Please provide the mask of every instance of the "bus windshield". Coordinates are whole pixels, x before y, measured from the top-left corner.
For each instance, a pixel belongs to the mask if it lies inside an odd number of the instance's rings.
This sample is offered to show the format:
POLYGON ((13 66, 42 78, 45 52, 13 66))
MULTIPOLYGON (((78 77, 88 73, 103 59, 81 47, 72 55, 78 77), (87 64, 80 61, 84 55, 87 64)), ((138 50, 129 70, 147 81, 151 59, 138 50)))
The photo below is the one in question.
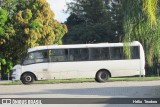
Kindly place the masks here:
POLYGON ((48 60, 47 54, 48 54, 47 50, 43 50, 41 51, 37 51, 31 52, 27 54, 25 59, 23 63, 23 65, 25 65, 37 63, 47 62, 48 60))

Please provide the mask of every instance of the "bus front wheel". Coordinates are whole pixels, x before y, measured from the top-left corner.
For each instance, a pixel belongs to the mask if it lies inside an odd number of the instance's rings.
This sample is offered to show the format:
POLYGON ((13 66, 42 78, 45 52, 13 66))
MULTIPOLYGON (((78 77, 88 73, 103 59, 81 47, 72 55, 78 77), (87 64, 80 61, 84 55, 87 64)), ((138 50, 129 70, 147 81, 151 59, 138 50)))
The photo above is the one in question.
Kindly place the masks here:
POLYGON ((30 84, 34 81, 34 77, 33 74, 29 73, 26 73, 22 75, 21 80, 23 84, 30 84))
POLYGON ((95 80, 98 82, 106 82, 109 78, 110 77, 109 72, 108 72, 105 70, 101 70, 97 72, 99 73, 96 74, 96 76, 95 80))

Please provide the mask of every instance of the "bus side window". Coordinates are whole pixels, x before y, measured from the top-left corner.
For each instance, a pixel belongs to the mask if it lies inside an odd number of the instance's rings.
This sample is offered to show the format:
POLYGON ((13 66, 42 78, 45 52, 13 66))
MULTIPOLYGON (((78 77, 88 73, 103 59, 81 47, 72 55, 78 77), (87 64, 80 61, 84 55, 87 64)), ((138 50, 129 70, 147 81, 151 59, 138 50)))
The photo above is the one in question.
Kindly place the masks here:
POLYGON ((109 48, 105 47, 107 48, 101 48, 101 59, 104 60, 109 60, 110 56, 109 55, 109 48))
POLYGON ((137 46, 133 46, 131 49, 131 58, 134 59, 140 59, 140 53, 139 48, 141 48, 137 46))
POLYGON ((111 47, 110 50, 111 58, 112 60, 117 59, 119 59, 119 57, 117 53, 118 53, 118 51, 115 47, 111 47))
POLYGON ((69 55, 69 61, 74 61, 74 59, 73 55, 69 55))
POLYGON ((35 62, 48 62, 47 51, 37 51, 35 54, 35 62))
POLYGON ((79 59, 79 49, 69 49, 69 61, 78 61, 79 59))
POLYGON ((80 61, 88 61, 89 59, 89 50, 86 48, 81 48, 80 51, 80 61))
POLYGON ((96 60, 100 60, 101 58, 101 54, 100 56, 101 52, 100 48, 90 48, 90 59, 91 61, 94 60, 92 61, 96 60))
POLYGON ((50 58, 51 62, 63 62, 68 61, 68 49, 52 49, 54 50, 50 50, 49 53, 50 58))
POLYGON ((124 59, 124 58, 123 55, 124 57, 123 52, 123 48, 121 47, 111 47, 110 50, 110 55, 112 60, 117 60, 124 59))
POLYGON ((89 57, 89 52, 87 48, 77 48, 75 49, 69 49, 69 61, 88 61, 89 57))

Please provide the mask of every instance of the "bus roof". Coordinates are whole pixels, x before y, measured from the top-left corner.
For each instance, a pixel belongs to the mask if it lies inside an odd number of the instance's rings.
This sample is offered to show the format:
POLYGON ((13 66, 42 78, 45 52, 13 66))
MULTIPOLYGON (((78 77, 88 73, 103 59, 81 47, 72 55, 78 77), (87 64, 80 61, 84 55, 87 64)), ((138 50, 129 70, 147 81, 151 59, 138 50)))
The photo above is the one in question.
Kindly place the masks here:
MULTIPOLYGON (((28 49, 28 52, 37 51, 38 50, 53 49, 60 49, 75 48, 81 48, 96 47, 111 47, 124 46, 124 43, 97 43, 95 44, 78 44, 64 45, 52 45, 42 46, 38 46, 31 48, 28 49)), ((125 43, 128 44, 130 46, 141 46, 140 42, 136 41, 129 43, 125 43)))

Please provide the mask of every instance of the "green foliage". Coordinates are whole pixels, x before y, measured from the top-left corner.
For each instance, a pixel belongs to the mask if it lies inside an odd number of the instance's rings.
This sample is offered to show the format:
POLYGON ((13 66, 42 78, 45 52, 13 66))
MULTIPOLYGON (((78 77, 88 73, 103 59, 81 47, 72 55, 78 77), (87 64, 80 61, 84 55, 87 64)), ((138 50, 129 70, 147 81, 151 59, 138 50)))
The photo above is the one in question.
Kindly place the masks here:
POLYGON ((66 27, 55 20, 54 19, 54 15, 50 8, 48 2, 47 4, 46 0, 34 0, 26 3, 25 6, 21 0, 21 3, 16 6, 19 8, 18 14, 17 12, 15 19, 16 20, 15 27, 17 27, 16 30, 17 32, 21 32, 22 42, 25 42, 22 44, 26 44, 27 45, 23 48, 25 49, 29 47, 31 47, 39 45, 47 45, 55 43, 59 43, 61 38, 65 34, 67 30, 66 27), (22 26, 20 30, 18 26, 22 26))
POLYGON ((6 63, 6 60, 1 58, 0 56, 0 70, 2 70, 2 65, 3 67, 6 63))
POLYGON ((104 24, 98 23, 94 23, 96 24, 84 25, 86 24, 82 24, 72 27, 74 28, 69 29, 69 31, 63 39, 64 41, 64 43, 70 43, 74 44, 79 43, 85 43, 83 44, 87 43, 102 42, 115 42, 119 40, 119 37, 113 36, 116 35, 114 31, 112 30, 115 29, 110 26, 111 27, 108 27, 107 23, 102 23, 104 24))
POLYGON ((156 12, 158 4, 158 0, 143 0, 143 7, 144 11, 146 14, 148 18, 149 23, 152 25, 156 25, 157 23, 157 12, 156 12))
POLYGON ((2 69, 3 73, 7 73, 11 69, 13 65, 17 64, 17 62, 20 58, 23 53, 25 53, 28 48, 41 45, 59 44, 63 44, 62 43, 61 39, 63 36, 67 31, 67 27, 63 24, 59 23, 58 21, 54 20, 54 14, 50 8, 49 4, 44 0, 5 0, 2 5, 2 9, 0 9, 0 20, 2 19, 4 20, 0 22, 0 51, 1 49, 0 58, 6 59, 6 64, 2 65, 2 69))
POLYGON ((0 26, 4 26, 4 25, 7 20, 7 11, 3 9, 0 8, 0 26))
POLYGON ((125 55, 129 60, 131 57, 131 47, 127 46, 129 45, 129 43, 125 43, 124 48, 123 46, 124 49, 123 50, 125 55))
POLYGON ((107 9, 106 11, 106 6, 107 2, 104 0, 73 0, 72 2, 68 4, 68 11, 73 14, 73 13, 77 15, 79 18, 83 20, 87 23, 97 23, 101 21, 104 21, 104 19, 108 14, 107 9))
POLYGON ((69 17, 67 18, 67 22, 66 23, 68 27, 73 26, 79 24, 84 23, 84 20, 80 19, 76 14, 72 13, 71 13, 69 17))
POLYGON ((123 32, 122 21, 122 15, 119 14, 121 10, 119 5, 111 1, 101 0, 73 0, 72 2, 68 4, 68 11, 70 12, 70 16, 68 18, 66 23, 68 27, 68 33, 64 37, 63 39, 64 43, 70 44, 71 43, 84 43, 103 42, 117 42, 121 41, 122 36, 123 32))
POLYGON ((159 48, 160 34, 159 36, 160 31, 159 27, 160 25, 160 20, 159 20, 157 11, 156 11, 158 7, 157 6, 158 0, 138 0, 140 1, 134 0, 130 1, 126 0, 121 0, 122 6, 124 11, 123 12, 124 16, 123 23, 125 35, 124 40, 126 42, 128 42, 136 40, 141 42, 145 50, 146 61, 148 65, 152 66, 155 60, 155 56, 156 58, 160 58, 159 55, 160 46, 159 48))
POLYGON ((4 71, 3 72, 3 74, 7 74, 11 72, 10 71, 12 70, 13 65, 12 61, 8 60, 7 62, 5 59, 2 59, 0 70, 4 71))
POLYGON ((1 59, 1 64, 4 65, 6 64, 6 60, 5 59, 1 59))
POLYGON ((3 35, 5 33, 3 28, 1 26, 0 28, 0 35, 3 35))
POLYGON ((17 0, 3 0, 2 7, 1 5, 2 9, 5 9, 8 13, 9 16, 8 17, 10 20, 12 17, 15 13, 17 9, 16 5, 18 5, 16 4, 20 2, 17 0))
POLYGON ((36 29, 37 27, 37 29, 42 27, 43 26, 39 19, 34 19, 36 20, 33 20, 29 26, 34 29, 36 29))
POLYGON ((32 11, 30 9, 26 9, 23 16, 25 18, 23 19, 27 19, 30 20, 32 17, 32 11))
POLYGON ((5 28, 5 24, 7 20, 8 14, 7 16, 7 11, 1 8, 0 9, 0 46, 2 43, 3 45, 5 41, 4 38, 5 28))

